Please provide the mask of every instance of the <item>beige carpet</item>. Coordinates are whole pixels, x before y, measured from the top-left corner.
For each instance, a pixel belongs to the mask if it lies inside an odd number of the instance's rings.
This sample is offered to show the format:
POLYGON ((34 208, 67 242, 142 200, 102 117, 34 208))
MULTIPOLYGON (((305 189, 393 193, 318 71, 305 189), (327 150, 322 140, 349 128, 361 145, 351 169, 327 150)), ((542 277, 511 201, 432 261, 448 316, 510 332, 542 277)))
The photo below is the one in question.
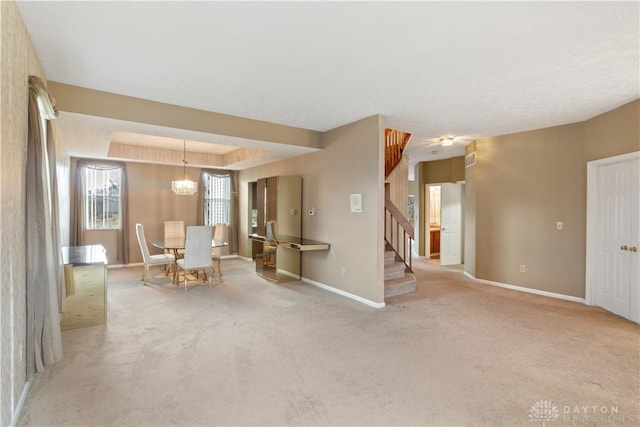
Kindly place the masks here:
POLYGON ((445 270, 427 262, 416 261, 417 293, 392 299, 384 309, 375 309, 303 283, 276 284, 260 279, 252 271, 252 264, 239 260, 223 260, 223 280, 216 278, 216 287, 194 286, 186 293, 170 284, 158 267, 152 286, 142 287, 140 268, 109 270, 108 322, 104 325, 63 332, 65 359, 35 378, 17 425, 112 425, 441 425, 470 426, 611 426, 640 424, 640 327, 598 308, 473 283, 456 270, 445 270))

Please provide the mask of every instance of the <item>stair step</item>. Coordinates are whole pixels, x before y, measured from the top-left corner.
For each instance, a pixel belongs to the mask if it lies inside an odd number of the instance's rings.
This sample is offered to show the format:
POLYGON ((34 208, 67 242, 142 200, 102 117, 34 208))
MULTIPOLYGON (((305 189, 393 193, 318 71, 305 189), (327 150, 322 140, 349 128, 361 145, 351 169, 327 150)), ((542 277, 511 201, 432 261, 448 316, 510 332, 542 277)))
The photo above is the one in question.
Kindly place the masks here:
POLYGON ((401 278, 397 278, 388 280, 385 280, 384 289, 384 294, 385 298, 404 294, 416 291, 416 279, 414 273, 405 273, 401 278))
POLYGON ((385 264, 384 273, 384 280, 394 279, 403 277, 405 272, 405 264, 402 262, 392 262, 394 263, 385 264))
POLYGON ((393 251, 385 251, 384 254, 384 260, 385 264, 389 264, 395 262, 395 252, 393 251))

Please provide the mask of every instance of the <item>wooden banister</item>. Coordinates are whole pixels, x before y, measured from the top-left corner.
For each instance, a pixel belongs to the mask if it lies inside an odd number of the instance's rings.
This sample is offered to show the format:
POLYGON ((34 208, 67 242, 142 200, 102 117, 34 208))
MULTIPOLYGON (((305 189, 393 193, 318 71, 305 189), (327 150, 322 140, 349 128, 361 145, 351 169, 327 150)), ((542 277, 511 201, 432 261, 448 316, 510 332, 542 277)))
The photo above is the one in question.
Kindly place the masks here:
POLYGON ((388 198, 385 202, 385 240, 388 246, 391 247, 398 257, 403 261, 408 271, 412 273, 412 244, 414 237, 414 228, 400 211, 388 198))

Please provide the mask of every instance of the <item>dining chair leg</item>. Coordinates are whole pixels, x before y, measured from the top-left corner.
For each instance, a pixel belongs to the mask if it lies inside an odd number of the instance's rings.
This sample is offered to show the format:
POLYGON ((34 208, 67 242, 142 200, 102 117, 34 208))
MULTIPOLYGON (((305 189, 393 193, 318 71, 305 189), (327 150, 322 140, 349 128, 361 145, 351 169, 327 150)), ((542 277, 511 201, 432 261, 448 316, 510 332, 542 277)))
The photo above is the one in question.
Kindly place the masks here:
POLYGON ((149 269, 149 265, 147 264, 145 264, 145 266, 142 279, 143 281, 144 286, 147 286, 147 280, 149 269))

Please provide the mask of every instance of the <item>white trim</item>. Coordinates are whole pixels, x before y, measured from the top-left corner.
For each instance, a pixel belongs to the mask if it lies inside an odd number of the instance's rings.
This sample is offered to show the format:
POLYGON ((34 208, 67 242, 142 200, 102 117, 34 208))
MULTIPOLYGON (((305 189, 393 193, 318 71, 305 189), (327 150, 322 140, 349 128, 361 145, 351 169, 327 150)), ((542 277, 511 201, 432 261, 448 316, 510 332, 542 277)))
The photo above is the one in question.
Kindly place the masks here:
POLYGON ((629 153, 587 162, 587 184, 586 241, 586 245, 585 298, 586 304, 591 305, 596 305, 595 294, 595 270, 596 263, 594 259, 596 255, 595 244, 596 246, 597 226, 596 217, 598 208, 597 204, 598 200, 598 177, 599 167, 605 165, 634 160, 640 158, 640 151, 629 153))
POLYGON ((248 262, 252 262, 254 261, 253 259, 249 257, 245 257, 243 256, 237 255, 237 258, 241 259, 248 262))
POLYGON ((290 277, 296 280, 301 280, 301 276, 290 272, 285 270, 280 269, 276 269, 276 273, 279 274, 290 277))
POLYGON ((302 276, 301 281, 331 292, 335 293, 340 295, 370 306, 376 308, 381 308, 385 307, 385 302, 377 303, 354 294, 341 290, 319 282, 303 277, 302 276))
POLYGON ((107 265, 107 269, 116 269, 129 267, 134 266, 142 266, 145 264, 143 263, 134 263, 130 264, 119 264, 107 265))
POLYGON ((13 415, 12 419, 9 424, 10 427, 14 427, 16 424, 20 416, 29 391, 30 387, 32 383, 31 381, 27 381, 24 387, 17 405, 16 409, 13 415))
POLYGON ((586 303, 584 298, 577 297, 561 294, 545 291, 524 287, 496 282, 491 281, 482 279, 478 279, 472 276, 465 271, 464 275, 478 283, 499 287, 511 290, 539 295, 558 299, 581 303, 585 304, 586 303))
MULTIPOLYGON (((122 264, 112 265, 108 265, 108 269, 115 268, 122 268, 131 267, 144 266, 144 262, 140 262, 136 263, 122 264)), ((221 256, 221 259, 225 259, 240 258, 250 261, 253 259, 241 257, 234 254, 229 254, 231 255, 225 255, 221 256)))

